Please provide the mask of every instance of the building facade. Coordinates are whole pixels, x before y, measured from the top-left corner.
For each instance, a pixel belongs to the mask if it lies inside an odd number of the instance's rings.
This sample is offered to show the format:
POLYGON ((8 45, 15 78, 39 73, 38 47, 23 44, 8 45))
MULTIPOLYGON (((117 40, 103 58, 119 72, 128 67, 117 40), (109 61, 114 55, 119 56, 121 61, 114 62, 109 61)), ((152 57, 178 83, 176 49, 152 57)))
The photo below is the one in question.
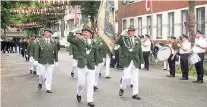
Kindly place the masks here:
POLYGON ((80 6, 78 6, 77 11, 77 22, 78 23, 74 24, 75 16, 75 8, 71 6, 72 7, 64 11, 67 13, 69 13, 65 15, 63 20, 58 22, 54 24, 53 24, 51 28, 54 33, 52 36, 54 37, 58 37, 59 39, 60 45, 62 46, 66 46, 68 45, 67 38, 68 35, 70 31, 76 28, 81 25, 82 21, 81 18, 82 20, 81 16, 82 18, 80 11, 80 6))
MULTIPOLYGON (((136 33, 136 35, 143 35, 147 34, 151 35, 152 39, 155 40, 165 40, 169 37, 172 36, 176 36, 176 37, 180 36, 184 34, 188 35, 188 31, 186 26, 185 23, 188 23, 189 14, 188 12, 188 8, 189 6, 188 1, 152 1, 152 6, 151 10, 147 11, 146 10, 145 6, 146 1, 142 0, 143 1, 135 0, 124 0, 118 2, 118 10, 116 18, 117 18, 118 26, 118 33, 120 33, 125 29, 131 25, 133 25, 137 28, 136 33)), ((195 31, 198 30, 202 31, 205 35, 207 38, 207 1, 196 1, 195 4, 196 4, 195 9, 195 19, 196 23, 195 27, 195 31)))

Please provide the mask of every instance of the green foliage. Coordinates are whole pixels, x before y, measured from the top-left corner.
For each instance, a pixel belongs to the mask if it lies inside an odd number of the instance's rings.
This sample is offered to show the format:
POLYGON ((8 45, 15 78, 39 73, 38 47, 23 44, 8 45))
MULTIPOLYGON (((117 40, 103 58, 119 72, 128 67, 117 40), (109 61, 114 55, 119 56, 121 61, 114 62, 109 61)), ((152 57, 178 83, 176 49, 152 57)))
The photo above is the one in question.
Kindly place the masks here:
MULTIPOLYGON (((37 22, 41 23, 45 27, 50 27, 52 23, 51 20, 55 20, 60 19, 64 17, 64 15, 55 15, 51 16, 47 15, 27 14, 14 14, 10 12, 10 10, 15 9, 39 9, 47 7, 49 7, 49 4, 40 4, 34 1, 1 1, 1 28, 3 29, 8 28, 6 27, 10 24, 30 23, 37 22)), ((38 34, 37 33, 39 29, 39 28, 29 28, 25 29, 24 30, 28 36, 29 35, 32 33, 38 34)), ((59 10, 57 11, 50 11, 53 12, 64 12, 64 10, 59 10)))
MULTIPOLYGON (((189 76, 192 76, 196 77, 197 76, 197 72, 196 71, 195 66, 189 65, 189 76)), ((178 74, 182 74, 182 73, 181 69, 176 68, 176 73, 178 74)), ((207 74, 207 68, 204 68, 204 75, 207 74)))

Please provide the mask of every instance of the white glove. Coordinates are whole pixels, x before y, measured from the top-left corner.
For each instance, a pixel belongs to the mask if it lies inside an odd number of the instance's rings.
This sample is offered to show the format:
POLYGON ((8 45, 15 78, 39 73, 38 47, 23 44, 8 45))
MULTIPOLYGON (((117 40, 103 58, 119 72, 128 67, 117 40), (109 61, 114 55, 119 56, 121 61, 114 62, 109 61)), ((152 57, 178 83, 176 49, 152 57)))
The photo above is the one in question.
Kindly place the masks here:
POLYGON ((144 64, 141 64, 141 69, 144 69, 144 64))
POLYGON ((29 60, 29 62, 33 62, 34 61, 33 57, 30 57, 29 60))
POLYGON ((25 56, 28 57, 28 55, 25 56))
POLYGON ((119 45, 115 45, 114 50, 119 50, 117 49, 121 46, 119 45))
POLYGON ((115 59, 115 56, 112 56, 113 59, 115 59))
POLYGON ((72 58, 73 58, 73 55, 68 56, 72 58))
POLYGON ((126 30, 122 31, 121 35, 125 35, 128 30, 129 29, 124 29, 126 30))
POLYGON ((58 66, 58 62, 56 62, 55 61, 54 66, 58 66))

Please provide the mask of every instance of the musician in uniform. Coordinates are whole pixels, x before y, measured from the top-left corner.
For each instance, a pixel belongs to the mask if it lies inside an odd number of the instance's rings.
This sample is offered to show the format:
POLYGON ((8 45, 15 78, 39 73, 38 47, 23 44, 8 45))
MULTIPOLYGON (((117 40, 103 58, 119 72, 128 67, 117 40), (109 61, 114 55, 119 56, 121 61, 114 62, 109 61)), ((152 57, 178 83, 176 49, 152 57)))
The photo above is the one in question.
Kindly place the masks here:
POLYGON ((90 28, 88 27, 84 27, 82 30, 83 39, 77 38, 76 39, 72 32, 70 32, 68 37, 67 40, 69 42, 72 44, 76 45, 78 50, 79 50, 78 67, 78 75, 77 92, 77 98, 78 102, 81 102, 82 94, 86 82, 87 80, 87 98, 88 106, 93 107, 94 107, 93 98, 94 90, 95 74, 95 54, 97 47, 96 49, 95 42, 91 39, 92 37, 92 32, 90 28))
MULTIPOLYGON (((79 53, 79 52, 76 45, 72 44, 70 44, 69 48, 70 56, 71 54, 73 58, 72 61, 73 65, 71 73, 71 76, 74 77, 74 71, 76 70, 77 66, 77 61, 79 53)), ((81 38, 82 34, 80 31, 77 31, 76 34, 76 38, 81 38)))
POLYGON ((36 75, 36 69, 33 64, 34 58, 33 60, 34 54, 34 46, 35 34, 31 35, 31 36, 27 46, 27 53, 29 60, 29 64, 30 74, 34 73, 32 74, 36 75))
POLYGON ((203 83, 203 72, 204 74, 203 63, 204 57, 207 45, 206 39, 205 39, 203 34, 201 33, 203 32, 197 31, 198 33, 194 36, 196 37, 195 39, 195 43, 193 49, 193 53, 197 53, 201 60, 195 64, 195 66, 197 73, 197 80, 192 82, 195 83, 203 83))
POLYGON ((171 39, 169 44, 167 45, 171 48, 171 52, 172 52, 169 58, 168 57, 168 62, 170 71, 170 75, 166 76, 169 77, 175 77, 175 63, 176 53, 172 47, 172 44, 176 41, 176 37, 172 36, 171 35, 171 39))
POLYGON ((34 60, 35 65, 38 65, 39 69, 39 80, 38 89, 41 90, 42 88, 43 81, 45 80, 45 86, 47 91, 45 92, 49 93, 52 93, 51 89, 54 66, 56 66, 58 61, 58 51, 56 42, 51 38, 52 31, 48 29, 45 29, 44 32, 44 37, 38 39, 34 49, 35 51, 34 56, 35 62, 34 60), (46 77, 46 81, 45 79, 46 77))
POLYGON ((140 100, 141 98, 138 94, 138 75, 140 64, 142 69, 144 66, 144 62, 142 53, 141 42, 139 38, 134 35, 136 29, 135 29, 133 25, 131 25, 128 29, 128 34, 125 36, 120 36, 116 43, 115 47, 113 48, 116 50, 120 49, 120 65, 124 67, 122 79, 120 87, 119 96, 122 96, 130 79, 133 79, 133 94, 132 98, 135 99, 140 100))
POLYGON ((142 42, 141 45, 142 50, 143 52, 143 56, 145 64, 145 69, 148 70, 149 70, 149 57, 151 49, 151 43, 152 45, 150 38, 150 36, 149 35, 145 35, 145 37, 142 42))
POLYGON ((182 43, 181 44, 180 46, 179 44, 180 50, 179 48, 179 52, 181 59, 180 60, 181 64, 182 76, 181 80, 188 80, 188 73, 189 69, 188 60, 189 54, 191 50, 191 44, 188 39, 188 36, 187 36, 183 34, 181 38, 182 43))

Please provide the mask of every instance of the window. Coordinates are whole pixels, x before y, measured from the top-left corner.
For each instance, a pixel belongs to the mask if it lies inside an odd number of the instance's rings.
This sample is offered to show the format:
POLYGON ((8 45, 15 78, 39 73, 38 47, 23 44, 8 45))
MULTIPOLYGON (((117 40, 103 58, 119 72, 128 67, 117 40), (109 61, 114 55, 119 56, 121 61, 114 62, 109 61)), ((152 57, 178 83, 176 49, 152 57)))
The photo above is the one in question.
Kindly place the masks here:
POLYGON ((162 37, 162 16, 163 15, 159 14, 157 16, 157 39, 161 39, 162 37))
POLYGON ((152 23, 151 16, 147 16, 147 34, 151 36, 152 34, 152 23))
POLYGON ((141 37, 142 33, 142 17, 139 17, 138 20, 138 35, 140 35, 141 37))
POLYGON ((168 37, 173 36, 174 36, 174 12, 172 12, 168 14, 168 37))
POLYGON ((197 30, 199 30, 203 33, 205 34, 205 8, 203 7, 199 8, 197 8, 197 30))
POLYGON ((130 19, 130 25, 134 25, 134 19, 132 19, 134 18, 130 19))
POLYGON ((133 3, 135 1, 133 0, 129 0, 129 3, 133 3))
POLYGON ((182 12, 181 10, 182 17, 181 21, 182 19, 182 34, 188 35, 187 27, 186 27, 185 23, 187 23, 189 18, 188 14, 188 10, 183 10, 182 12))
POLYGON ((127 26, 126 19, 124 19, 122 25, 123 23, 123 29, 121 30, 125 30, 127 26))
POLYGON ((127 0, 123 0, 122 3, 124 5, 128 4, 127 3, 127 0))

